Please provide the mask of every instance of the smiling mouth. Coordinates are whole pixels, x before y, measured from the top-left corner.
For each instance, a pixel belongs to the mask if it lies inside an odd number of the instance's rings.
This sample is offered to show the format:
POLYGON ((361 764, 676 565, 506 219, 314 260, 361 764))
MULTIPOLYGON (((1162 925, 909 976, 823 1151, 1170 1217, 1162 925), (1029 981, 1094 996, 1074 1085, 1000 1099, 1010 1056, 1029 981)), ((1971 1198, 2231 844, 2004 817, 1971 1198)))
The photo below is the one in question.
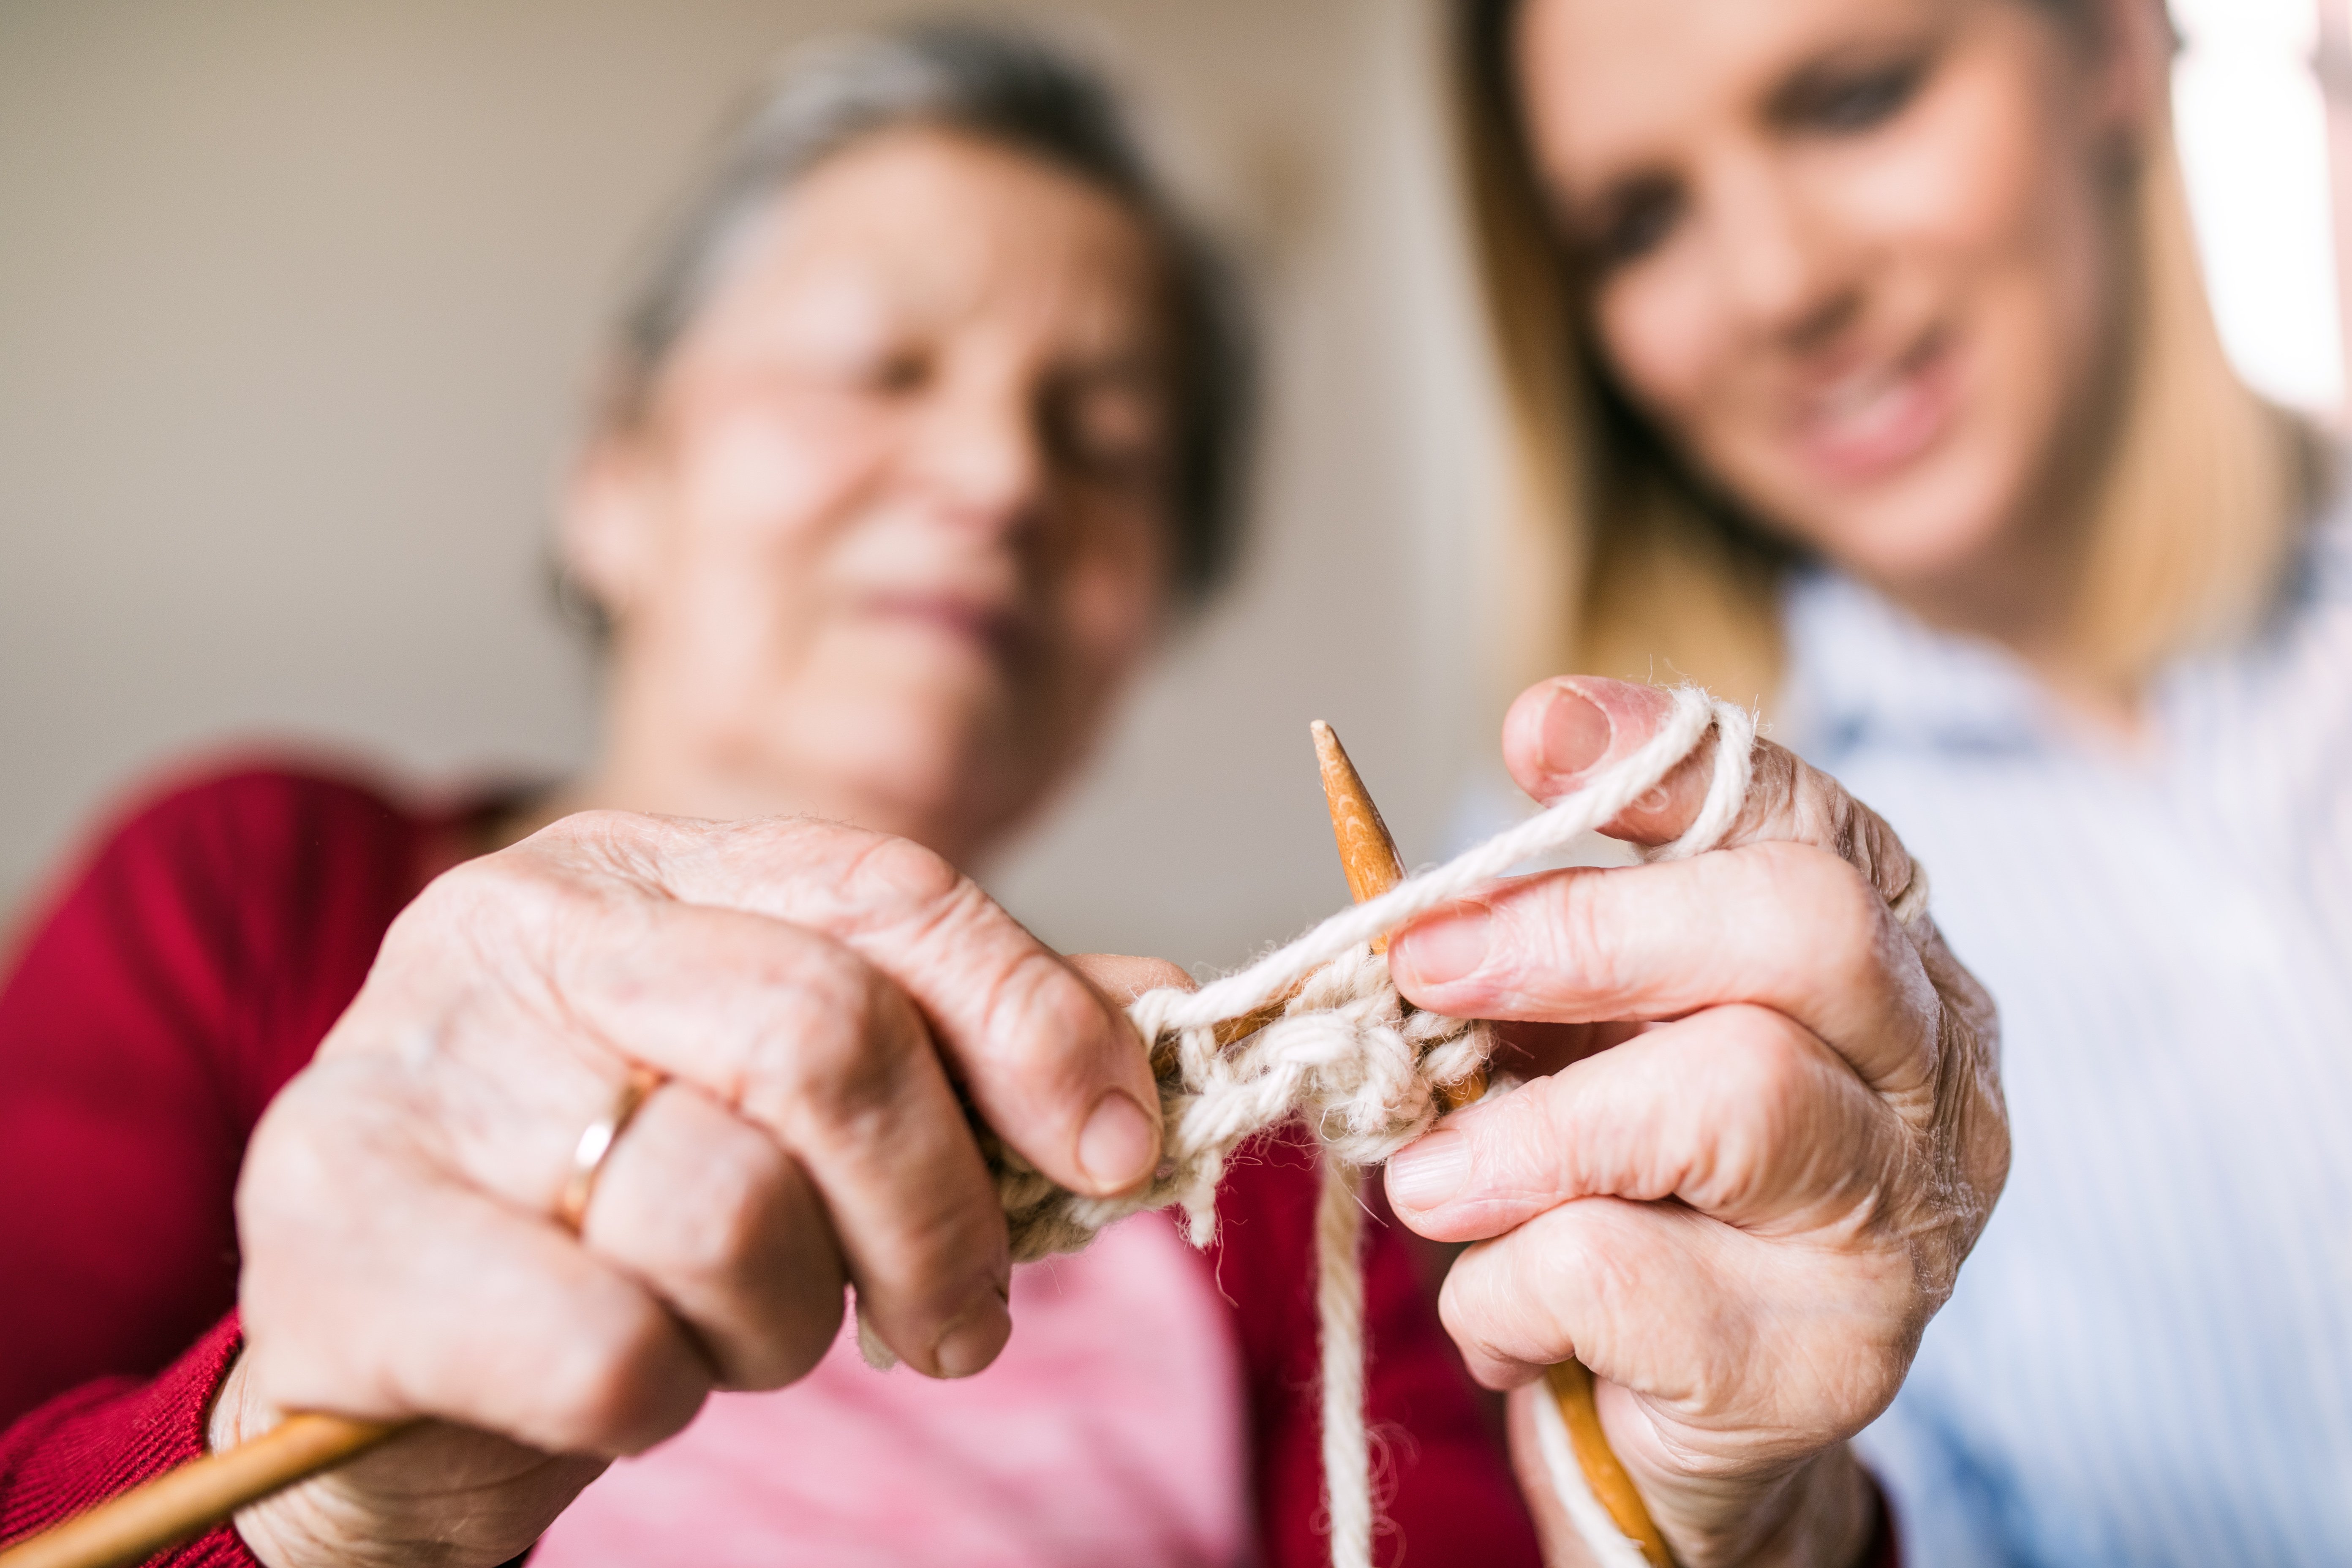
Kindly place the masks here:
POLYGON ((1956 397, 1953 356, 1945 333, 1935 331, 1898 358, 1850 371, 1801 395, 1792 425, 1796 446, 1809 463, 1832 479, 1863 483, 1884 477, 1903 467, 1932 447, 1950 425, 1956 397))
POLYGON ((866 611, 879 618, 926 630, 971 647, 1002 666, 1015 662, 1031 641, 1026 618, 1008 607, 947 595, 909 593, 877 595, 866 601, 866 611))

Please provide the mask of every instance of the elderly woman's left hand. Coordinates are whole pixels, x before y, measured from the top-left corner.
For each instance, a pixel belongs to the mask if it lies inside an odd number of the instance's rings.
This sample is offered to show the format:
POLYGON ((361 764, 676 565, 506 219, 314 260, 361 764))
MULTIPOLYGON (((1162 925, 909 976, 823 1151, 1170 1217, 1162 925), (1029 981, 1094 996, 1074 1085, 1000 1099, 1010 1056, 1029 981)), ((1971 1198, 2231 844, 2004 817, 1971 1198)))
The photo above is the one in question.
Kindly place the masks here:
MULTIPOLYGON (((1924 917, 1906 928, 1889 910, 1917 873, 1892 830, 1827 776, 1763 742, 1748 803, 1720 852, 1648 867, 1561 871, 1516 880, 1406 929, 1391 949, 1399 986, 1415 1004, 1457 1016, 1538 1021, 1534 1082, 1454 1117, 1391 1163, 1387 1189, 1409 1226, 1440 1240, 1475 1241, 1445 1282, 1443 1315, 1483 1382, 1510 1387, 1571 1356, 1595 1372, 1602 1427, 1683 1563, 1852 1562, 1868 1535, 1871 1494, 1843 1442, 1889 1403, 2003 1184, 2009 1148, 1990 1001, 1924 917)), ((1552 799, 1650 737, 1668 710, 1663 691, 1570 677, 1524 693, 1506 724, 1506 760, 1529 794, 1552 799)), ((1637 843, 1670 842, 1697 812, 1712 761, 1702 754, 1608 829, 1637 843)), ((1529 1390, 1518 1396, 1514 1439, 1536 1508, 1565 1562, 1578 1551, 1531 1450, 1529 1390)))
POLYGON ((416 1424, 381 1449, 239 1513, 238 1533, 268 1568, 502 1563, 521 1552, 614 1455, 638 1452, 683 1427, 713 1388, 777 1389, 803 1376, 835 1342, 851 1283, 869 1329, 921 1373, 961 1377, 988 1365, 1009 1334, 1007 1228, 964 1103, 1057 1183, 1101 1197, 1133 1187, 1158 1161, 1157 1089, 1142 1047, 1104 988, 1164 977, 1150 964, 1082 969, 1051 952, 943 858, 908 840, 804 818, 722 824, 593 812, 446 873, 394 922, 362 993, 260 1122, 237 1190, 245 1345, 211 1412, 214 1447, 229 1447, 295 1408, 416 1424))

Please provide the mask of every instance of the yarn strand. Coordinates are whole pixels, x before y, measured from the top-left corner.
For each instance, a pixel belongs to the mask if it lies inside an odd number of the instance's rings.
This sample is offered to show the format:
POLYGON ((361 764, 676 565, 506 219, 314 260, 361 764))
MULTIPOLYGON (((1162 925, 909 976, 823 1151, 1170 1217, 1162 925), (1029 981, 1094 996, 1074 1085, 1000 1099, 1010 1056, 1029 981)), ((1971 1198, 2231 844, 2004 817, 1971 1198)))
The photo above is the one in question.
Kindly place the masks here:
MULTIPOLYGON (((1699 689, 1685 687, 1675 691, 1675 714, 1648 742, 1551 807, 1436 868, 1410 877, 1387 893, 1342 911, 1249 967, 1191 993, 1169 989, 1147 994, 1129 1010, 1139 1026, 1175 1029, 1209 1026, 1248 1014, 1350 949, 1501 876, 1516 865, 1559 850, 1617 816, 1659 784, 1695 749, 1712 725, 1722 724, 1727 739, 1746 742, 1723 746, 1717 783, 1730 785, 1722 774, 1736 772, 1737 793, 1711 788, 1708 808, 1715 807, 1718 792, 1728 797, 1732 816, 1746 793, 1755 722, 1747 710, 1711 701, 1699 689)), ((1731 816, 1708 809, 1674 847, 1685 855, 1713 845, 1729 826, 1731 816)))
MULTIPOLYGON (((1374 939, 1608 823, 1657 787, 1713 733, 1717 738, 1707 794, 1688 832, 1648 858, 1680 858, 1712 849, 1736 824, 1748 791, 1755 731, 1754 716, 1687 686, 1673 691, 1673 712, 1653 738, 1539 814, 1442 865, 1406 879, 1386 893, 1341 911, 1246 967, 1192 991, 1164 987, 1134 999, 1127 1013, 1147 1045, 1160 1092, 1165 1158, 1144 1190, 1116 1200, 1080 1197, 1052 1184, 1006 1144, 982 1131, 1017 1261, 1079 1248, 1106 1226, 1139 1211, 1181 1205, 1196 1246, 1213 1237, 1215 1192, 1229 1157, 1248 1138, 1299 1116, 1316 1131, 1323 1172, 1316 1228, 1323 1453, 1335 1568, 1369 1568, 1375 1526, 1366 1428, 1360 1173, 1424 1132, 1445 1110, 1444 1092, 1481 1072, 1493 1048, 1486 1026, 1413 1009, 1402 1002, 1374 939), (1220 1043, 1217 1027, 1280 1003, 1280 1015, 1243 1039, 1220 1043)), ((1925 877, 1919 873, 1917 903, 1924 911, 1925 877)))
POLYGON ((1321 1454, 1331 1526, 1331 1557, 1334 1568, 1370 1568, 1374 1520, 1368 1436, 1364 1416, 1364 1282, 1360 1261, 1362 1219, 1360 1167, 1326 1157, 1322 1169, 1317 1215, 1317 1300, 1320 1344, 1321 1454))

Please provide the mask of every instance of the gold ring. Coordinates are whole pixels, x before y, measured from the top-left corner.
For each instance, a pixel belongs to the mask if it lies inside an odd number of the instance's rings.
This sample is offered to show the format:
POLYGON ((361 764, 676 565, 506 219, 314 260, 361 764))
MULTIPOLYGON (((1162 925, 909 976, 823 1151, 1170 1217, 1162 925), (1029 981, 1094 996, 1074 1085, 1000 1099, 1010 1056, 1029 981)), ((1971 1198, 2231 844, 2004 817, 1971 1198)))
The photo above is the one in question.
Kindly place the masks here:
POLYGON ((575 1236, 583 1232, 587 1212, 602 1166, 645 1101, 664 1080, 663 1075, 643 1066, 633 1066, 607 1111, 583 1130, 574 1148, 572 1165, 556 1206, 555 1218, 575 1236))

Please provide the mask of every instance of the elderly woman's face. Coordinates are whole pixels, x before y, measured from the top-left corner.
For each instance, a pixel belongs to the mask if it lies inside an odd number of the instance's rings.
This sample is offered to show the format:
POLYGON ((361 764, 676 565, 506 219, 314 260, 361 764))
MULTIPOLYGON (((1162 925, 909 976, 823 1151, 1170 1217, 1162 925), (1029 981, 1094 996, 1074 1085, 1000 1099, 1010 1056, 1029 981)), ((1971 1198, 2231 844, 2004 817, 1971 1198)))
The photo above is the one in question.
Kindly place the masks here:
POLYGON ((747 801, 773 787, 821 811, 929 838, 956 853, 978 847, 1027 810, 1080 752, 1160 624, 1171 574, 1167 386, 1158 258, 1139 222, 1094 187, 1019 152, 943 132, 886 132, 835 155, 793 186, 665 365, 640 427, 608 439, 588 465, 569 528, 573 562, 616 621, 615 700, 662 705, 655 732, 695 755, 671 760, 734 780, 747 801))
POLYGON ((1517 20, 1514 58, 1541 176, 1590 283, 1592 329, 1619 385, 1675 445, 1762 521, 1895 590, 1927 594, 2018 547, 2094 402, 2112 332, 2113 240, 2102 171, 2132 102, 2122 78, 2037 6, 2004 0, 1528 0, 1517 20))

